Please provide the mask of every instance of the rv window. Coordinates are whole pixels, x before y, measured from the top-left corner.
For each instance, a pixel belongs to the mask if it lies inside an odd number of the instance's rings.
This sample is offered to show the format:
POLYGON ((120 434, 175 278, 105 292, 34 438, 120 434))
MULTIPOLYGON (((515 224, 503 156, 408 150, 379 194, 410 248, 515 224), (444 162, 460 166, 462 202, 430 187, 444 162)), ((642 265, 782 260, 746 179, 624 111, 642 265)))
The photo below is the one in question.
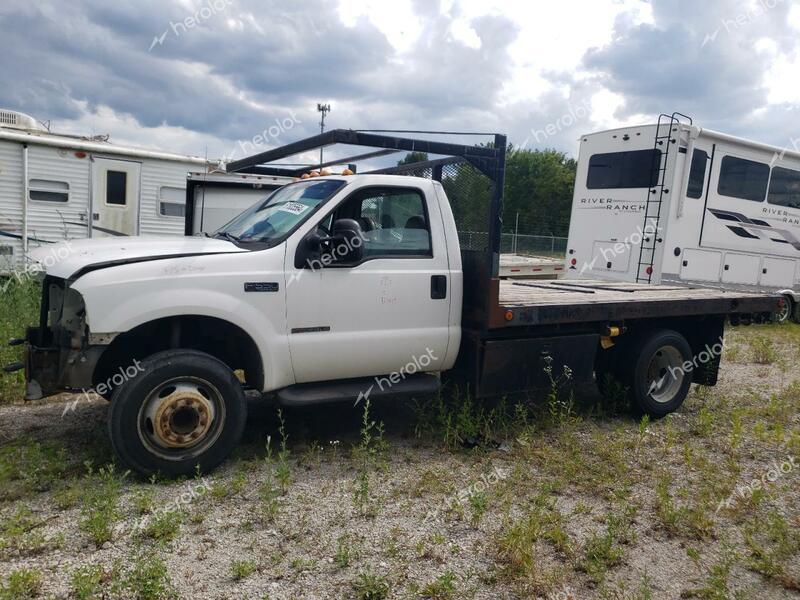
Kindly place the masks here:
POLYGON ((694 150, 692 158, 687 193, 687 197, 692 198, 701 198, 703 193, 707 164, 709 157, 705 151, 701 150, 694 150))
POLYGON ((65 182, 37 179, 29 179, 29 199, 35 201, 58 202, 67 202, 69 198, 69 184, 65 182))
POLYGON ((124 206, 126 203, 127 173, 123 171, 119 171, 107 170, 106 204, 124 206))
POLYGON ((612 189, 645 188, 654 186, 658 181, 658 171, 660 167, 662 154, 660 150, 641 150, 600 154, 594 155, 590 158, 587 181, 587 189, 612 189))
POLYGON ((159 211, 162 216, 177 217, 185 218, 185 198, 186 190, 181 188, 162 186, 159 191, 159 211))
POLYGON ((762 203, 766 194, 770 170, 769 165, 761 163, 729 156, 725 156, 722 161, 718 187, 718 194, 762 203))
POLYGON ((778 205, 795 209, 800 209, 800 171, 792 170, 780 167, 775 167, 772 172, 772 177, 769 189, 768 202, 771 204, 778 205))

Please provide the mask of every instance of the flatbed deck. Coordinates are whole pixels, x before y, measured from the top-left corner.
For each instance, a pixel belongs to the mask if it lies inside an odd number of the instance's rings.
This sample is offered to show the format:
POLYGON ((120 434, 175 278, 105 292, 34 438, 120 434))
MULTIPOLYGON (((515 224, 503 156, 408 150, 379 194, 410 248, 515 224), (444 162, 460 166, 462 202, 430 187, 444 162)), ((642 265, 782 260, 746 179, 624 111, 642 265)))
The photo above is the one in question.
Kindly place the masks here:
POLYGON ((750 314, 775 312, 780 296, 687 286, 642 284, 618 282, 583 280, 529 281, 500 280, 499 305, 503 312, 511 315, 511 319, 505 316, 507 326, 556 324, 674 316, 750 314))

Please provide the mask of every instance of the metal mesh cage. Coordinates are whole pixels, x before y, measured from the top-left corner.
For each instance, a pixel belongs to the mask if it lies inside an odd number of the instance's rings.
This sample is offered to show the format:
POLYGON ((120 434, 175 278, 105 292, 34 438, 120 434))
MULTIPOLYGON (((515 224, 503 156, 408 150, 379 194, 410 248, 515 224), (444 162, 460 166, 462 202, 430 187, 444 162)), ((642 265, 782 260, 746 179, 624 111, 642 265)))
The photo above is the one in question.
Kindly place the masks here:
MULTIPOLYGON (((454 216, 462 250, 486 251, 488 247, 488 219, 492 188, 491 180, 466 161, 441 165, 441 182, 450 202, 454 216)), ((404 170, 402 174, 430 179, 434 176, 435 169, 430 166, 418 169, 404 170)))

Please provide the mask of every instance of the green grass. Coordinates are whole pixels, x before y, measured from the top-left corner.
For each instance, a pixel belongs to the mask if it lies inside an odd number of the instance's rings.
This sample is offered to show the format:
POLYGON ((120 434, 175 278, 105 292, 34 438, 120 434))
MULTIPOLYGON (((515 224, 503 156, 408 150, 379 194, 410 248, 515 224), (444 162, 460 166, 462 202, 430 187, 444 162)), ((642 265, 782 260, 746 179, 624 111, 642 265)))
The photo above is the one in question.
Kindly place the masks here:
MULTIPOLYGON (((0 279, 0 367, 12 362, 21 360, 22 351, 20 346, 9 347, 6 342, 12 338, 25 336, 25 327, 37 324, 41 291, 40 285, 30 280, 19 281, 16 277, 9 279, 0 279)), ((0 378, 0 404, 22 400, 24 393, 24 379, 23 370, 0 378)))
POLYGON ((241 580, 245 579, 254 573, 257 569, 257 563, 253 560, 234 560, 231 564, 230 571, 234 580, 241 580))
POLYGON ((37 597, 41 586, 42 575, 38 570, 24 569, 25 568, 10 572, 6 579, 5 583, 0 583, 0 600, 25 600, 37 597))

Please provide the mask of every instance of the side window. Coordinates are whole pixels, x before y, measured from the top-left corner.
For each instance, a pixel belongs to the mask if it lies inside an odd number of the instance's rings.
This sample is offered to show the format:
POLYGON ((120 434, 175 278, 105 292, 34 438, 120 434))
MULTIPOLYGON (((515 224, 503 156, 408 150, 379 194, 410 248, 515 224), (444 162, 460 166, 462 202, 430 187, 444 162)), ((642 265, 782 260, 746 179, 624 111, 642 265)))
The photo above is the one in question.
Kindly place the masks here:
POLYGON ((364 233, 364 258, 382 256, 408 257, 413 256, 432 256, 430 229, 427 211, 422 194, 417 190, 402 188, 368 188, 356 193, 336 211, 336 218, 355 218, 359 223, 364 233))
POLYGON ((770 171, 770 167, 766 164, 730 156, 725 156, 722 161, 717 192, 721 195, 753 201, 763 202, 766 195, 770 171))
POLYGON ((159 188, 159 214, 163 216, 174 217, 185 217, 185 198, 186 190, 182 188, 163 186, 159 188))
POLYGON ((657 184, 662 154, 661 150, 640 150, 638 151, 631 151, 597 154, 590 156, 586 188, 591 189, 615 189, 648 188, 657 184))
POLYGON ((772 172, 772 176, 769 188, 768 201, 770 204, 782 206, 795 209, 800 209, 800 171, 793 170, 781 167, 775 167, 772 172))
POLYGON ((109 170, 105 173, 107 178, 106 185, 106 204, 112 205, 123 206, 127 204, 126 194, 127 188, 127 173, 123 171, 117 171, 109 170))
POLYGON ((700 150, 694 150, 691 163, 687 193, 687 197, 692 198, 701 198, 703 194, 707 166, 709 158, 707 152, 700 150))
POLYGON ((49 180, 35 179, 29 179, 29 199, 35 201, 54 202, 67 203, 69 198, 69 184, 66 182, 49 180))

